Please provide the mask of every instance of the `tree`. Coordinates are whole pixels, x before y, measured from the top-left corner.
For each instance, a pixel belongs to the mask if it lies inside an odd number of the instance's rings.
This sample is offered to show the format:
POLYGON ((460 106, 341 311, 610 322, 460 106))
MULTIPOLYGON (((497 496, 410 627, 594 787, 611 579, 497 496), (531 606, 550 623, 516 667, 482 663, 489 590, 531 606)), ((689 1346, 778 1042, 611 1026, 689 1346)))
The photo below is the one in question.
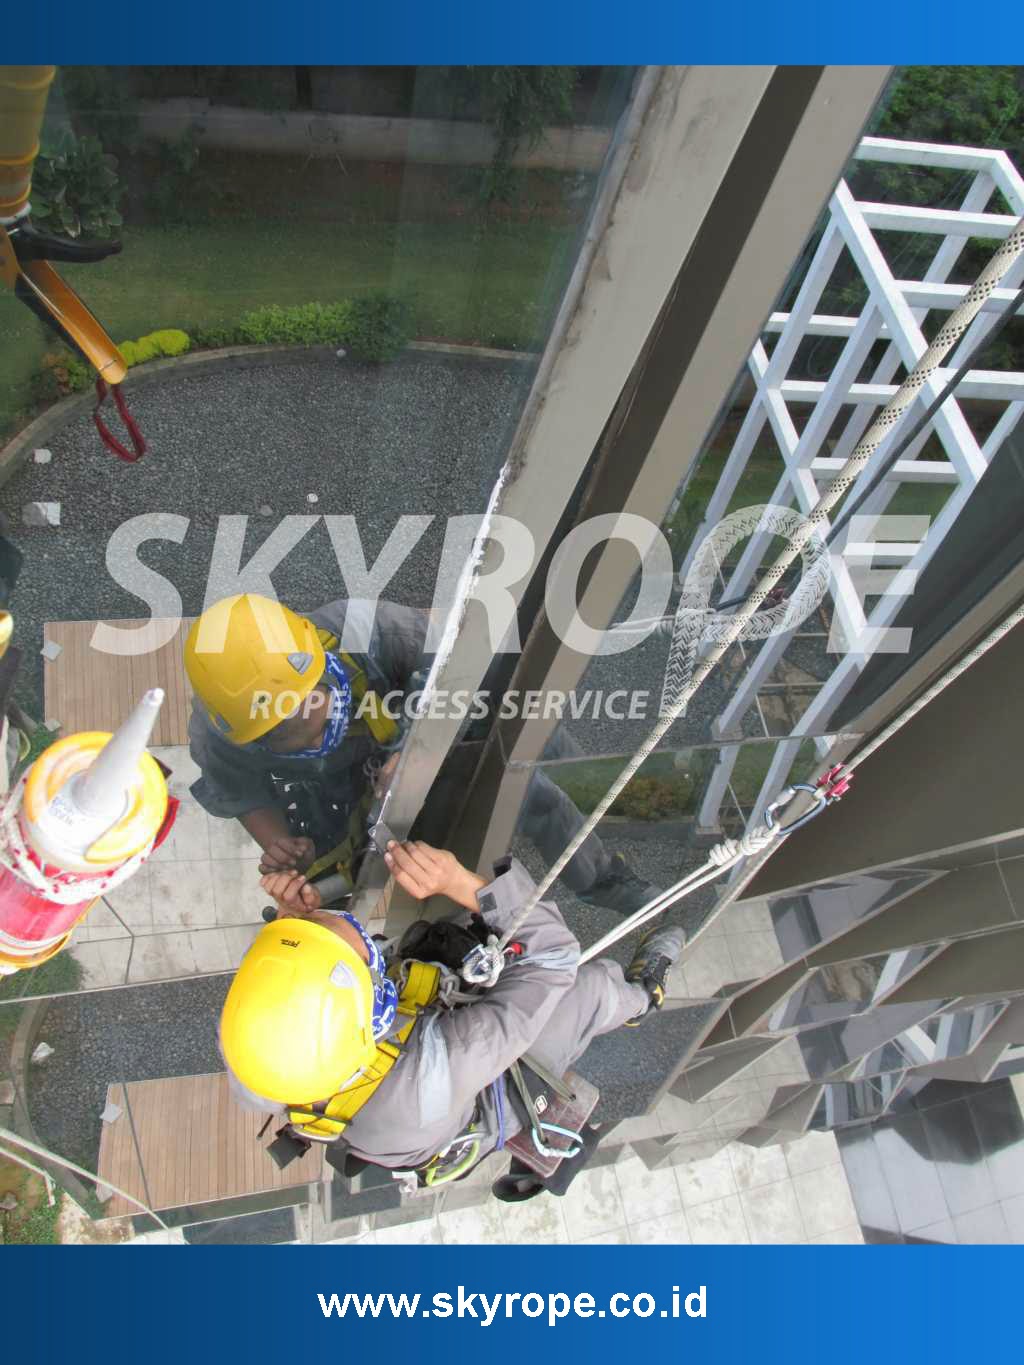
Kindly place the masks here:
POLYGON ((540 144, 548 125, 572 122, 572 97, 578 78, 577 68, 568 66, 468 66, 452 68, 452 78, 462 102, 475 102, 483 119, 492 126, 496 141, 492 162, 484 177, 481 189, 485 201, 509 198, 515 183, 512 162, 520 147, 530 152, 540 144))

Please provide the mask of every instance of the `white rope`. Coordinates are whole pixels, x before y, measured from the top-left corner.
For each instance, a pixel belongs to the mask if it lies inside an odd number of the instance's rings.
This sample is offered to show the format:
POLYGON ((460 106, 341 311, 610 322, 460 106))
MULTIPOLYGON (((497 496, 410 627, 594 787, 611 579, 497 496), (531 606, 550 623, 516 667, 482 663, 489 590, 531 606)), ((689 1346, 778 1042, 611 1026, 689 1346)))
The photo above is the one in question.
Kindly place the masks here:
POLYGON ((131 1194, 117 1186, 67 1159, 42 1147, 35 1143, 12 1132, 4 1127, 0 1127, 0 1138, 44 1159, 49 1160, 93 1182, 97 1187, 101 1185, 119 1195, 150 1216, 165 1230, 170 1231, 169 1227, 154 1210, 131 1194))
MULTIPOLYGON (((502 947, 507 945, 665 735, 686 710, 689 703, 730 648, 742 636, 751 619, 806 546, 827 528, 828 514, 854 482, 972 322, 1005 274, 1024 250, 1024 218, 1020 219, 994 254, 958 307, 954 310, 890 401, 883 407, 842 468, 733 617, 730 625, 698 664, 671 707, 665 712, 532 894, 501 939, 502 947)), ((678 642, 683 650, 689 647, 686 641, 678 642)))
POLYGON ((757 827, 743 835, 740 839, 726 839, 711 849, 706 862, 628 917, 584 952, 580 959, 580 966, 591 960, 681 899, 714 880, 746 857, 760 852, 783 834, 778 826, 770 827, 766 825, 757 827))
POLYGON ((18 814, 21 807, 25 781, 22 776, 0 809, 0 864, 52 903, 67 906, 86 903, 106 894, 128 880, 152 852, 156 836, 117 868, 98 876, 86 873, 60 872, 52 876, 43 871, 23 837, 18 814))

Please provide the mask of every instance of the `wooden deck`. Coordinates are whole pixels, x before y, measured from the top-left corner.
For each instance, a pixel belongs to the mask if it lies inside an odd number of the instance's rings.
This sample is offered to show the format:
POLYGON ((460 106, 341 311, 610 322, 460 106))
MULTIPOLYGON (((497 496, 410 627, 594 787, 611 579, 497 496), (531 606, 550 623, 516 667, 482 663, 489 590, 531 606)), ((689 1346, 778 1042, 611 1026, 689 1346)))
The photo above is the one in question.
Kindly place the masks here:
MULTIPOLYGON (((114 731, 147 689, 160 685, 167 694, 150 743, 159 746, 186 744, 192 693, 184 668, 183 655, 184 638, 194 618, 183 618, 177 631, 168 644, 128 657, 101 652, 90 645, 97 621, 61 621, 44 623, 44 640, 60 646, 62 651, 54 660, 44 658, 44 719, 59 722, 65 735, 83 731, 114 731)), ((142 629, 140 644, 157 640, 167 624, 159 621, 119 620, 109 624, 142 629)))
MULTIPOLYGON (((319 1145, 281 1171, 265 1151, 274 1134, 270 1128, 261 1140, 256 1136, 267 1115, 246 1111, 231 1097, 226 1073, 110 1084, 106 1099, 126 1111, 111 1124, 103 1124, 98 1169, 101 1181, 118 1185, 158 1211, 298 1186, 320 1179, 324 1152, 319 1145)), ((117 1217, 140 1212, 116 1193, 105 1205, 105 1217, 117 1217)))

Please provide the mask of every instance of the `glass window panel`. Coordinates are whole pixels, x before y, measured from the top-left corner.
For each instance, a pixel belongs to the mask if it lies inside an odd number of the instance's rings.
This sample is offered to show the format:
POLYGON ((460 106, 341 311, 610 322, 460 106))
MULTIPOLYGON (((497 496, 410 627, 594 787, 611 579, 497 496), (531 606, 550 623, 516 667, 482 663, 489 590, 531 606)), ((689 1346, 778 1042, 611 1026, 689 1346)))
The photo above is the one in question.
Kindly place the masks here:
MULTIPOLYGON (((937 168, 929 154, 906 166, 875 145, 861 147, 847 166, 840 191, 815 228, 765 328, 696 459, 680 451, 680 484, 662 525, 676 574, 662 618, 631 619, 640 580, 632 582, 613 618, 613 631, 636 642, 630 652, 592 660, 579 686, 584 691, 621 686, 659 697, 671 654, 673 618, 689 574, 686 605, 717 612, 703 639, 705 648, 785 543, 778 526, 743 511, 766 504, 806 515, 912 365, 921 337, 930 338, 949 314, 932 285, 960 285, 974 279, 994 247, 955 231, 959 211, 1024 212, 1024 176, 998 158, 979 168, 976 154, 937 168), (705 577, 693 577, 699 548, 716 525, 731 516, 734 529, 718 546, 705 577), (928 231, 891 205, 950 212, 947 233, 928 231)), ((840 731, 856 736, 857 716, 1024 554, 1024 540, 1012 516, 1020 494, 1019 406, 1009 389, 999 397, 965 388, 862 503, 861 524, 843 529, 831 542, 828 589, 795 628, 771 633, 763 610, 752 628, 755 636, 735 643, 663 742, 671 749, 719 738, 821 738, 840 731), (896 573, 908 565, 919 577, 908 599, 896 573)), ((912 126, 926 114, 903 99, 925 77, 900 71, 867 132, 913 138, 912 126)), ((1024 323, 1017 320, 995 346, 977 352, 1013 382, 1024 369, 1024 323)), ((607 722, 581 717, 562 726, 587 753, 609 752, 613 745, 607 722)), ((981 97, 964 69, 948 78, 965 108, 981 97)), ((781 788, 786 776, 774 769, 763 778, 764 801, 781 788)), ((967 348, 982 340, 997 317, 991 313, 974 327, 967 348)), ((833 514, 838 517, 865 493, 864 477, 833 514)), ((650 726, 626 721, 620 733, 637 742, 650 726)), ((782 586, 783 601, 790 601, 799 572, 794 568, 782 586)), ((994 149, 1007 135, 991 128, 994 149)))
POLYGON ((821 882, 805 891, 768 898, 768 903, 785 960, 794 960, 859 922, 897 902, 934 879, 936 874, 928 869, 901 869, 897 871, 857 875, 834 882, 821 882))
POLYGON ((793 1027, 816 1024, 861 1013, 871 1008, 921 967, 938 950, 939 944, 928 947, 851 961, 817 969, 812 976, 794 991, 772 1016, 768 1026, 773 1032, 793 1027))

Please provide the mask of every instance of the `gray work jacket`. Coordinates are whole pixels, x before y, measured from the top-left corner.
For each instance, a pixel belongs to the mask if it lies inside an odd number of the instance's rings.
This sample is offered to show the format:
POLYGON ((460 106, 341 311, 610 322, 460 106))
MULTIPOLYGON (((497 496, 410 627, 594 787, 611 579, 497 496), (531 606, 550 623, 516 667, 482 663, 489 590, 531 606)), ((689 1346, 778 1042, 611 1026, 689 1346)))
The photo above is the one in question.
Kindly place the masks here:
MULTIPOLYGON (((381 758, 383 752, 364 725, 354 725, 334 752, 322 758, 302 758, 272 753, 257 742, 237 746, 218 733, 200 702, 194 698, 189 730, 190 754, 202 772, 191 788, 192 795, 211 816, 234 818, 254 810, 286 805, 272 776, 284 781, 317 780, 340 807, 353 808, 367 787, 367 761, 381 758)), ((348 651, 366 671, 370 687, 382 695, 407 692, 421 663, 428 619, 424 611, 383 600, 377 602, 375 615, 369 602, 337 600, 307 614, 314 624, 340 637, 348 614, 359 612, 367 617, 363 623, 370 647, 363 651, 348 651)), ((400 709, 392 702, 392 712, 400 709)))

